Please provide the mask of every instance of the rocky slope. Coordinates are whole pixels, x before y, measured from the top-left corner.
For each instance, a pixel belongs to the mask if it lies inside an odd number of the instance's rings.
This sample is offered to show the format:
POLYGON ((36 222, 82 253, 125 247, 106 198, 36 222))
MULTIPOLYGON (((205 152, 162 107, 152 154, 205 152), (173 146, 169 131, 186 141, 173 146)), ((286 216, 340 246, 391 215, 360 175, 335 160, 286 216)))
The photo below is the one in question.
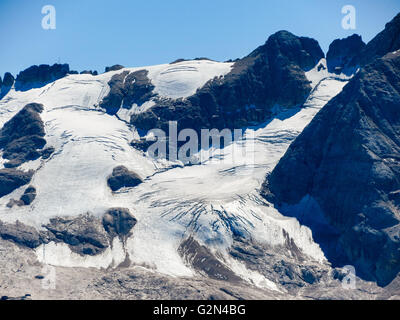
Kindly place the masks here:
MULTIPOLYGON (((351 264, 356 266, 358 274, 366 279, 376 281, 383 286, 391 282, 400 270, 400 221, 398 195, 400 187, 399 182, 400 173, 398 164, 400 136, 400 51, 375 60, 364 67, 344 89, 342 93, 329 102, 295 141, 265 182, 262 192, 265 197, 279 206, 284 213, 297 217, 302 223, 311 227, 315 239, 321 246, 328 259, 335 265, 351 264)), ((376 54, 383 49, 398 50, 397 36, 400 25, 399 15, 364 49, 380 48, 376 54), (388 48, 387 44, 388 38, 395 40, 388 48)), ((361 57, 363 62, 376 56, 369 51, 361 57)))

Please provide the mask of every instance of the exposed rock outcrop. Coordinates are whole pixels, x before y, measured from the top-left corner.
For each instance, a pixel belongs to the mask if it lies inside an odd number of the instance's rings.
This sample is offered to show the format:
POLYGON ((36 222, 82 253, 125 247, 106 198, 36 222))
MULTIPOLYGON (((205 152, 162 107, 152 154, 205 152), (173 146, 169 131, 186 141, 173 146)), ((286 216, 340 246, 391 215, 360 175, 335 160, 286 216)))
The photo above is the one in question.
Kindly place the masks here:
POLYGON ((168 132, 168 121, 178 121, 178 130, 185 128, 191 128, 198 131, 203 128, 240 128, 245 126, 262 122, 271 116, 276 105, 286 108, 302 105, 312 89, 304 73, 313 68, 324 55, 316 40, 296 36, 286 31, 281 31, 271 36, 265 44, 257 49, 248 56, 235 62, 231 72, 221 78, 212 79, 192 96, 185 99, 170 99, 160 97, 153 92, 154 88, 147 76, 147 71, 143 70, 132 73, 126 71, 113 77, 109 84, 111 89, 109 94, 100 105, 111 114, 116 114, 121 107, 130 109, 134 103, 138 105, 152 99, 156 105, 141 113, 132 115, 131 122, 136 127, 145 131, 155 128, 160 128, 168 132))
POLYGON ((118 112, 120 108, 131 109, 134 104, 140 105, 147 101, 152 97, 155 96, 152 92, 154 87, 147 76, 149 72, 146 70, 141 70, 130 73, 127 71, 113 76, 109 83, 110 91, 100 104, 100 106, 106 110, 108 114, 114 115, 118 112))
POLYGON ((21 196, 20 201, 22 201, 24 205, 29 205, 33 202, 37 195, 36 188, 32 186, 30 186, 23 192, 25 193, 21 196))
POLYGON ((95 76, 99 75, 98 74, 98 72, 96 71, 89 70, 85 70, 79 73, 82 74, 89 74, 95 76))
POLYGON ((124 242, 126 238, 130 233, 131 229, 136 225, 137 221, 131 214, 129 209, 123 208, 110 208, 105 214, 102 221, 104 228, 109 235, 111 240, 116 237, 121 238, 124 242))
POLYGON ((239 277, 231 270, 217 259, 208 248, 199 244, 192 236, 183 241, 178 249, 178 253, 196 270, 203 274, 204 274, 213 279, 228 281, 233 282, 240 282, 241 278, 239 277))
POLYGON ((369 42, 363 50, 361 54, 362 56, 361 61, 361 65, 365 65, 372 62, 377 58, 381 57, 388 53, 396 51, 400 49, 400 12, 393 20, 386 25, 384 30, 377 35, 374 39, 369 42))
POLYGON ((119 167, 114 168, 112 173, 107 180, 108 184, 112 191, 117 191, 125 187, 135 187, 143 182, 143 181, 137 174, 133 172, 128 170, 126 167, 122 166, 117 166, 119 167))
POLYGON ((21 196, 19 200, 11 199, 7 205, 8 208, 12 208, 15 205, 22 207, 20 206, 25 206, 29 205, 33 202, 36 197, 36 188, 29 186, 25 191, 23 195, 21 196))
MULTIPOLYGON (((74 217, 59 217, 51 219, 49 223, 43 226, 46 229, 39 231, 33 227, 25 225, 18 221, 14 224, 6 223, 0 221, 0 237, 6 240, 12 241, 22 246, 35 249, 42 244, 47 244, 50 242, 63 243, 67 244, 72 251, 81 255, 89 255, 94 256, 100 254, 110 247, 115 237, 119 237, 121 241, 125 242, 127 237, 130 235, 132 228, 136 225, 137 221, 131 214, 128 209, 122 208, 111 208, 105 214, 103 219, 87 214, 74 217)), ((24 194, 32 193, 34 188, 29 187, 24 194)))
POLYGON ((10 168, 18 166, 24 162, 37 159, 41 156, 41 150, 46 145, 44 125, 40 115, 43 110, 43 105, 34 103, 32 103, 27 105, 4 125, 0 132, 0 147, 3 151, 2 158, 9 160, 5 165, 5 166, 10 168))
POLYGON ((124 66, 117 64, 115 65, 114 65, 110 67, 106 67, 105 70, 106 73, 112 71, 117 71, 124 68, 124 66))
POLYGON ((0 237, 5 240, 9 240, 14 242, 22 246, 28 247, 33 249, 38 247, 42 242, 41 237, 38 231, 34 228, 21 223, 18 221, 14 224, 10 224, 4 223, 0 220, 0 237))
POLYGON ((3 87, 12 87, 15 81, 15 79, 14 77, 11 73, 7 72, 6 72, 3 79, 3 84, 2 82, 3 87))
POLYGON ((9 194, 20 187, 29 183, 33 175, 33 171, 26 172, 10 168, 0 169, 0 197, 2 197, 9 194))
POLYGON ((340 39, 333 41, 329 48, 327 55, 327 64, 329 72, 338 74, 343 73, 349 76, 355 73, 358 67, 360 66, 361 54, 366 45, 362 40, 361 36, 355 34, 351 36, 344 39, 340 39))
POLYGON ((45 65, 36 65, 32 66, 25 70, 20 72, 17 76, 15 86, 16 90, 24 91, 29 90, 33 88, 39 88, 64 77, 70 72, 68 64, 54 64, 53 66, 45 65))
POLYGON ((83 215, 73 218, 54 218, 49 221, 51 222, 44 227, 49 231, 46 235, 47 237, 46 242, 53 241, 67 243, 72 251, 82 255, 96 255, 106 250, 109 246, 109 242, 107 234, 103 227, 101 220, 88 214, 87 215, 83 215))
MULTIPOLYGON (((11 74, 12 73, 6 72, 3 79, 4 80, 0 81, 0 99, 2 99, 10 90, 14 84, 15 79, 14 78, 11 74)), ((1 77, 0 79, 1 80, 1 77)))
POLYGON ((298 217, 301 222, 312 227, 315 239, 320 243, 330 261, 335 265, 351 264, 356 266, 359 275, 369 280, 375 280, 381 285, 387 285, 400 272, 400 199, 397 195, 400 188, 400 94, 400 52, 376 60, 361 70, 339 95, 326 105, 291 146, 264 184, 263 195, 281 207, 283 212, 298 217))

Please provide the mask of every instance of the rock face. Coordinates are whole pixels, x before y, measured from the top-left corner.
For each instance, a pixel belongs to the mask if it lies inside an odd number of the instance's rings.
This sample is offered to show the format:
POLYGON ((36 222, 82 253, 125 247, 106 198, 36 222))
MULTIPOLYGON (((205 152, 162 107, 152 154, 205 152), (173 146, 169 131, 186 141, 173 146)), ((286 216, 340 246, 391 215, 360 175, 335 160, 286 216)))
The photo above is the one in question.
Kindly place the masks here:
POLYGON ((371 62, 375 59, 381 57, 390 52, 396 51, 400 49, 400 12, 392 21, 385 25, 385 29, 369 42, 362 52, 361 65, 365 65, 371 62))
POLYGON ((63 242, 69 245, 72 251, 84 255, 96 255, 104 251, 109 247, 109 243, 106 231, 104 229, 100 219, 89 215, 80 215, 79 217, 73 218, 57 218, 51 219, 49 224, 44 227, 49 231, 46 242, 54 241, 57 242, 63 242))
POLYGON ((41 150, 46 145, 46 141, 43 137, 45 136, 44 125, 39 114, 43 111, 43 105, 34 103, 27 105, 11 119, 5 123, 3 127, 0 131, 0 147, 3 151, 2 158, 9 160, 5 165, 7 167, 16 167, 23 163, 23 162, 38 159, 41 155, 41 150))
POLYGON ((105 69, 105 72, 116 71, 117 71, 124 68, 124 66, 117 64, 110 67, 106 67, 105 69))
POLYGON ((7 224, 0 221, 0 237, 5 240, 9 240, 14 242, 20 245, 30 248, 36 248, 40 245, 42 241, 39 232, 34 228, 23 224, 18 221, 14 224, 7 224))
POLYGON ((328 103, 290 147, 288 151, 268 178, 263 189, 264 196, 281 206, 282 210, 288 214, 297 216, 302 222, 312 228, 316 240, 320 242, 329 260, 337 265, 344 264, 355 265, 360 276, 370 280, 375 280, 381 285, 386 285, 395 277, 400 270, 400 179, 400 52, 376 60, 361 70, 339 95, 328 103))
POLYGON ((149 71, 144 70, 140 70, 135 72, 130 73, 127 71, 113 76, 109 83, 110 88, 110 92, 99 105, 106 110, 108 114, 114 115, 118 112, 120 108, 130 109, 133 104, 140 105, 147 101, 154 96, 153 92, 154 87, 147 76, 149 71))
POLYGON ((351 36, 344 39, 336 40, 330 45, 329 50, 327 54, 327 64, 329 72, 338 74, 343 73, 349 76, 355 73, 355 72, 360 65, 361 53, 366 45, 362 40, 361 36, 355 34, 351 36))
POLYGON ((39 88, 44 86, 50 83, 66 76, 69 72, 69 64, 55 64, 52 66, 46 65, 32 66, 25 70, 19 73, 16 79, 16 84, 15 86, 16 90, 24 91, 29 90, 33 88, 39 88))
POLYGON ((22 201, 24 205, 29 205, 33 202, 37 195, 36 188, 32 186, 29 186, 25 191, 23 195, 21 196, 20 201, 22 201))
POLYGON ((131 171, 129 171, 126 167, 122 166, 117 166, 119 167, 114 168, 112 173, 107 182, 112 191, 117 191, 125 187, 135 187, 143 182, 141 178, 135 173, 131 171))
POLYGON ((20 187, 29 183, 33 175, 33 171, 26 172, 14 169, 10 169, 6 168, 0 170, 0 198, 12 192, 20 187))
POLYGON ((11 73, 7 72, 7 74, 6 72, 3 79, 2 82, 0 77, 0 99, 1 99, 9 92, 13 85, 15 80, 11 73))
POLYGON ((298 37, 286 31, 281 31, 271 36, 265 44, 257 49, 248 56, 235 62, 231 72, 222 78, 216 78, 210 81, 195 94, 187 99, 174 99, 162 98, 152 92, 154 88, 147 76, 147 71, 143 70, 132 73, 126 71, 113 77, 109 84, 111 89, 109 94, 100 105, 111 114, 117 113, 120 107, 131 109, 132 104, 140 105, 150 99, 154 100, 155 105, 143 113, 131 115, 131 123, 137 127, 145 131, 156 128, 160 128, 168 132, 168 121, 178 121, 178 130, 185 128, 191 128, 198 131, 203 128, 239 128, 252 124, 263 122, 272 115, 274 106, 278 105, 285 108, 290 108, 300 105, 304 102, 311 90, 311 86, 305 76, 305 71, 313 68, 324 55, 317 42, 313 39, 298 37))
POLYGON ((15 80, 11 73, 7 72, 8 73, 5 73, 3 80, 3 87, 12 87, 13 85, 15 80))
POLYGON ((129 210, 124 208, 110 208, 105 214, 103 218, 103 224, 104 228, 111 238, 119 237, 124 240, 129 234, 132 228, 136 225, 137 221, 131 214, 129 210))
MULTIPOLYGON (((137 222, 128 209, 122 208, 112 208, 107 211, 102 219, 87 214, 74 217, 59 217, 51 219, 49 223, 43 226, 45 230, 39 231, 33 227, 28 226, 18 221, 13 224, 0 222, 0 237, 6 240, 13 241, 19 245, 34 249, 38 247, 42 244, 47 244, 51 242, 62 243, 67 244, 72 251, 81 255, 89 255, 94 256, 102 253, 111 246, 114 238, 118 237, 124 242, 137 222)), ((28 187, 24 194, 33 193, 34 188, 28 187)))
POLYGON ((85 70, 79 73, 82 74, 91 74, 89 75, 97 76, 98 74, 98 72, 96 71, 89 70, 85 70))

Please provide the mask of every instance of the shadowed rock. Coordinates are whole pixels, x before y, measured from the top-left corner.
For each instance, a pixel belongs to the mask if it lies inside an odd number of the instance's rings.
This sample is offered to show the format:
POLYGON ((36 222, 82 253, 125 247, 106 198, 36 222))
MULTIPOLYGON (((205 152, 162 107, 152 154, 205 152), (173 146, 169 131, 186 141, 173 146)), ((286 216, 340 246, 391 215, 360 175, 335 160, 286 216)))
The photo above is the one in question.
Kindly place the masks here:
POLYGON ((277 105, 283 108, 292 108, 302 105, 311 91, 311 86, 304 73, 312 68, 325 56, 317 42, 312 39, 298 37, 286 31, 280 31, 269 38, 265 45, 258 48, 246 57, 235 62, 230 73, 224 76, 212 79, 192 96, 185 99, 168 99, 157 97, 153 98, 155 105, 145 112, 131 115, 131 123, 142 130, 147 131, 156 128, 167 130, 169 121, 178 121, 178 130, 185 128, 191 128, 198 131, 202 128, 238 128, 263 122, 272 116, 277 105))
MULTIPOLYGON (((9 92, 13 85, 15 80, 11 73, 7 72, 7 74, 6 72, 3 79, 4 80, 0 81, 0 99, 7 95, 8 91, 9 92)), ((1 80, 1 77, 0 79, 1 80)))
POLYGON ((122 166, 117 166, 119 167, 114 168, 112 173, 110 177, 108 178, 107 182, 112 191, 117 191, 122 188, 127 187, 135 187, 143 182, 141 178, 135 173, 131 171, 129 171, 126 167, 122 166))
POLYGON ((0 237, 5 240, 9 240, 14 242, 20 245, 25 246, 29 248, 36 248, 41 245, 42 241, 39 232, 34 228, 21 223, 18 221, 14 224, 10 224, 4 223, 0 220, 0 237))
POLYGON ((50 220, 50 223, 44 227, 48 230, 46 242, 54 241, 57 242, 63 242, 69 245, 70 249, 74 252, 83 255, 96 255, 105 251, 109 246, 108 236, 102 225, 101 220, 93 216, 87 215, 82 215, 72 218, 55 218, 50 220))
POLYGON ((33 171, 26 172, 14 169, 5 168, 0 170, 0 198, 12 192, 20 187, 29 183, 33 175, 33 171))
POLYGON ((327 55, 327 64, 329 72, 338 74, 343 73, 349 76, 355 73, 358 67, 360 66, 361 54, 366 45, 362 40, 361 36, 355 34, 347 38, 333 41, 329 48, 327 55))
POLYGON ((33 202, 36 197, 36 188, 31 186, 27 188, 22 196, 21 196, 20 200, 25 204, 23 205, 29 205, 33 202))
POLYGON ((100 104, 100 107, 105 109, 108 114, 114 115, 122 108, 131 109, 133 104, 141 105, 155 95, 152 92, 154 88, 147 76, 149 72, 146 70, 141 70, 130 73, 127 71, 113 76, 109 83, 110 91, 100 104))
POLYGON ((268 178, 263 188, 263 196, 281 206, 282 212, 298 217, 302 223, 311 227, 315 239, 319 242, 327 257, 334 265, 341 266, 347 264, 356 265, 358 275, 368 280, 375 280, 380 285, 387 285, 400 272, 400 201, 397 195, 400 187, 400 52, 376 60, 361 70, 336 98, 330 101, 317 115, 310 124, 295 141, 268 178))
POLYGON ((239 277, 231 270, 217 259, 210 251, 207 247, 200 245, 194 238, 190 237, 181 243, 178 249, 178 253, 189 263, 194 267, 194 269, 208 276, 213 279, 236 282, 242 281, 240 277, 239 277))
POLYGON ((43 105, 34 103, 27 105, 4 125, 0 132, 0 149, 4 150, 2 157, 10 161, 4 165, 7 167, 16 167, 24 162, 37 159, 41 156, 41 152, 39 150, 45 146, 46 142, 44 138, 45 134, 43 121, 41 119, 40 114, 43 110, 43 105))
POLYGON ((112 71, 117 71, 124 68, 124 66, 117 64, 115 65, 114 65, 110 67, 106 67, 105 70, 106 73, 112 71))
POLYGON ((124 240, 129 234, 132 228, 136 225, 137 221, 131 214, 129 209, 123 208, 110 208, 105 214, 103 218, 103 224, 104 228, 111 238, 119 237, 124 240))
POLYGON ((385 29, 377 35, 374 39, 369 42, 363 50, 361 54, 362 56, 361 61, 361 65, 365 65, 372 62, 377 58, 384 56, 388 53, 396 51, 400 49, 400 12, 393 20, 386 24, 385 29))
POLYGON ((39 88, 64 77, 70 72, 68 64, 54 64, 53 66, 45 65, 36 65, 32 66, 25 70, 20 72, 17 76, 15 86, 16 90, 25 91, 29 90, 33 88, 39 88))

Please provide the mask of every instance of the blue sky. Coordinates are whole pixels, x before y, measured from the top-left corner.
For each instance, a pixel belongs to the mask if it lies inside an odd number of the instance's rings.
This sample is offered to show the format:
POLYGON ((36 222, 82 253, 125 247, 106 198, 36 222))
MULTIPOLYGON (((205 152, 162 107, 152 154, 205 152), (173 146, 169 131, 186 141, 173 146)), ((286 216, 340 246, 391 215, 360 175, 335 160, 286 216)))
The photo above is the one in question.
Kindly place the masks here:
POLYGON ((354 33, 361 34, 365 42, 373 38, 400 10, 400 0, 208 0, 55 0, 0 0, 0 38, 2 43, 0 53, 0 75, 9 70, 14 74, 34 64, 70 63, 71 69, 80 71, 88 69, 104 72, 104 67, 118 63, 131 67, 167 63, 179 58, 207 57, 222 61, 232 58, 243 57, 265 42, 269 35, 279 30, 285 29, 298 35, 312 37, 318 40, 324 52, 334 39, 348 36, 354 33), (341 8, 349 3, 357 9, 357 30, 344 30, 341 26, 342 15, 341 8), (41 23, 43 16, 41 12, 42 7, 49 4, 56 8, 56 30, 42 30, 41 23))

